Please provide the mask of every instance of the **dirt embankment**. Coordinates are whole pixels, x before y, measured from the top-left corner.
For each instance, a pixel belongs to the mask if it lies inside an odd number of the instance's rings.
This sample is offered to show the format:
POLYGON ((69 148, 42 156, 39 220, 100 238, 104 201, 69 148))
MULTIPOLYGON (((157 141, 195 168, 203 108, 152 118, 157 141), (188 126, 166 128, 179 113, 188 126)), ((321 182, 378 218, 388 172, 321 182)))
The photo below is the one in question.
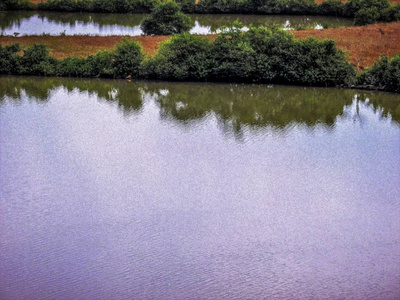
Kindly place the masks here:
MULTIPOLYGON (((353 27, 334 29, 293 31, 295 37, 301 39, 311 36, 321 39, 330 39, 334 40, 339 48, 348 51, 348 57, 351 63, 359 70, 371 65, 375 61, 379 59, 379 55, 387 55, 392 56, 396 54, 400 54, 400 22, 385 24, 377 24, 360 27, 353 27)), ((111 49, 122 40, 122 36, 110 36, 106 37, 94 36, 20 36, 22 37, 0 36, 0 43, 3 45, 14 43, 20 43, 23 48, 34 43, 44 43, 51 51, 51 55, 57 58, 64 58, 68 56, 74 56, 83 57, 88 55, 95 54, 98 50, 111 49)), ((136 37, 126 37, 140 42, 146 55, 152 55, 157 51, 159 43, 168 39, 168 36, 140 36, 136 37)))

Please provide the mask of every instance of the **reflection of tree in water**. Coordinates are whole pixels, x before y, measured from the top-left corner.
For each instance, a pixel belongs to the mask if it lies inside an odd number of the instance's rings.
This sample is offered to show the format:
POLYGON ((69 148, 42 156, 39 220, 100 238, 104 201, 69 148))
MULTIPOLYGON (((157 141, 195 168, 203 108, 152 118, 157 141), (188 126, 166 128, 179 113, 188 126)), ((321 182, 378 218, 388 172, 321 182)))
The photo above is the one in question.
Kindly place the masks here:
POLYGON ((27 20, 33 17, 37 17, 43 21, 53 22, 59 24, 73 26, 78 22, 85 24, 96 24, 100 26, 107 26, 116 25, 128 27, 132 27, 139 26, 146 16, 143 14, 106 14, 84 13, 68 13, 46 12, 9 11, 8 11, 6 12, 0 12, 0 29, 4 30, 13 26, 20 26, 22 21, 27 20))
POLYGON ((306 16, 284 15, 251 15, 229 14, 218 14, 214 15, 206 14, 201 15, 193 14, 191 16, 194 21, 198 21, 200 26, 209 26, 212 32, 215 32, 219 27, 232 25, 235 20, 239 20, 244 26, 264 26, 269 27, 273 26, 282 27, 289 21, 291 28, 296 28, 300 27, 307 28, 314 28, 318 25, 327 24, 331 27, 342 26, 351 26, 353 21, 351 19, 339 18, 327 16, 306 16))
POLYGON ((22 20, 31 18, 31 17, 36 14, 34 12, 22 11, 9 11, 5 12, 0 12, 0 30, 4 30, 14 25, 16 26, 20 26, 22 20))
POLYGON ((62 14, 54 12, 41 12, 37 15, 44 20, 46 19, 51 22, 54 22, 58 24, 67 24, 71 26, 75 25, 77 21, 86 24, 96 24, 100 26, 105 26, 116 25, 128 27, 132 27, 139 26, 147 15, 145 14, 109 14, 87 13, 62 13, 62 14))
POLYGON ((333 125, 337 116, 343 112, 343 107, 351 103, 354 92, 349 90, 322 89, 291 87, 287 86, 270 88, 260 85, 251 86, 247 85, 240 86, 226 85, 195 85, 185 88, 181 85, 177 84, 169 86, 169 93, 165 95, 160 94, 158 98, 162 111, 174 120, 184 124, 196 119, 200 119, 211 113, 215 114, 221 123, 223 128, 229 128, 236 133, 240 132, 243 126, 258 127, 271 126, 277 128, 284 128, 292 124, 302 124, 312 127, 318 124, 333 125))
MULTIPOLYGON (((139 27, 147 14, 109 14, 64 12, 64 13, 45 11, 34 12, 22 11, 8 11, 6 12, 0 12, 0 29, 4 30, 13 26, 17 27, 21 25, 21 21, 30 19, 34 17, 46 22, 54 23, 58 25, 73 26, 78 22, 84 25, 91 24, 95 24, 100 27, 105 26, 139 27)), ((195 14, 191 16, 193 27, 197 20, 200 26, 210 27, 211 31, 215 32, 219 27, 231 25, 237 18, 246 26, 274 26, 283 27, 286 21, 290 20, 291 27, 313 28, 318 24, 328 24, 332 27, 339 26, 350 26, 353 20, 326 16, 309 16, 255 15, 229 15, 223 14, 211 15, 195 14)))
POLYGON ((390 116, 392 120, 400 124, 400 96, 399 94, 379 92, 371 92, 365 91, 359 94, 358 99, 363 102, 367 102, 368 104, 375 112, 378 111, 382 114, 382 117, 387 118, 390 116))
MULTIPOLYGON (((17 102, 21 101, 21 97, 23 93, 30 98, 31 98, 38 102, 47 102, 49 98, 52 87, 49 88, 49 80, 46 80, 46 84, 38 84, 38 78, 32 77, 2 77, 0 81, 0 99, 4 99, 6 96, 10 99, 17 102)), ((41 82, 40 78, 39 82, 41 82)))
POLYGON ((357 115, 357 105, 379 112, 383 119, 391 116, 392 120, 400 123, 400 98, 398 94, 375 92, 362 92, 351 90, 323 88, 308 88, 288 86, 244 85, 152 82, 129 82, 117 80, 78 79, 62 78, 14 77, 1 77, 0 84, 0 104, 6 97, 11 101, 20 101, 21 96, 24 92, 29 98, 42 103, 50 100, 52 91, 58 88, 63 88, 70 92, 75 91, 84 92, 97 96, 99 100, 117 104, 120 110, 125 114, 131 114, 142 109, 144 97, 157 99, 162 117, 189 127, 194 122, 198 122, 211 115, 215 115, 221 127, 225 132, 240 136, 244 128, 256 129, 270 126, 276 129, 283 129, 293 125, 300 125, 313 128, 317 125, 333 126, 338 116, 355 118, 362 117, 362 110, 357 115), (349 114, 345 110, 349 107, 354 110, 349 114), (358 103, 353 102, 356 94, 358 103))
POLYGON ((264 85, 245 85, 187 84, 169 84, 167 89, 158 95, 158 101, 163 115, 180 124, 189 124, 194 121, 198 121, 213 113, 217 118, 223 131, 227 133, 233 133, 237 138, 241 136, 244 128, 249 128, 253 130, 267 126, 282 130, 294 125, 300 125, 313 128, 317 125, 324 125, 329 128, 334 125, 338 117, 346 113, 344 110, 348 107, 356 108, 354 117, 362 117, 360 110, 360 105, 369 109, 382 111, 382 117, 387 118, 390 114, 393 120, 399 122, 400 104, 400 96, 393 94, 374 92, 367 92, 358 96, 358 102, 352 102, 357 92, 353 90, 318 88, 307 88, 288 86, 276 86, 271 88, 264 85), (368 95, 369 100, 365 101, 368 95))
POLYGON ((0 81, 0 99, 4 99, 7 95, 8 99, 19 100, 24 92, 29 98, 39 102, 45 102, 49 100, 52 91, 58 88, 63 88, 70 92, 77 90, 80 92, 86 92, 89 94, 97 96, 100 100, 104 100, 111 103, 117 103, 120 110, 127 114, 138 111, 142 108, 143 88, 143 83, 131 83, 123 81, 83 79, 57 78, 18 77, 2 77, 0 81))

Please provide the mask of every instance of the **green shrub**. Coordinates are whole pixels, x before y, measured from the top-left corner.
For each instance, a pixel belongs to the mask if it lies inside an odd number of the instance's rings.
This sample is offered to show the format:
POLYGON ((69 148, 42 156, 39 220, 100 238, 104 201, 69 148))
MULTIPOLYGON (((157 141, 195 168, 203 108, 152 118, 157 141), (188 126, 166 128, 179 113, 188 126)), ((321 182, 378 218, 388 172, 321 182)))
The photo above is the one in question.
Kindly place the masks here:
POLYGON ((88 63, 88 59, 86 58, 68 57, 59 62, 57 69, 57 74, 58 76, 79 77, 88 77, 92 75, 90 71, 90 66, 88 63))
POLYGON ((0 4, 0 11, 3 10, 26 10, 33 9, 34 5, 28 0, 2 0, 0 4))
MULTIPOLYGON (((112 72, 115 77, 125 77, 129 76, 134 77, 138 77, 140 69, 140 66, 142 62, 144 57, 141 45, 137 41, 124 39, 121 43, 117 45, 116 50, 111 54, 112 62, 112 72)), ((101 53, 97 58, 99 62, 106 63, 107 58, 105 53, 101 53)), ((104 68, 107 69, 108 67, 104 68)))
POLYGON ((127 0, 128 8, 128 12, 133 13, 149 13, 158 2, 158 0, 127 0))
POLYGON ((400 20, 400 10, 398 5, 394 6, 390 4, 389 0, 349 0, 345 5, 344 13, 343 14, 350 17, 355 17, 355 25, 364 25, 374 23, 379 21, 382 22, 388 22, 400 20))
POLYGON ((342 2, 341 0, 324 0, 318 7, 318 11, 320 14, 327 15, 341 16, 344 14, 344 10, 345 6, 342 2))
POLYGON ((211 52, 212 50, 212 64, 214 67, 212 71, 213 80, 248 81, 254 78, 256 65, 256 53, 251 44, 248 38, 248 34, 242 31, 242 25, 239 21, 234 22, 232 27, 222 29, 222 33, 215 40, 212 45, 211 52))
POLYGON ((104 50, 97 52, 95 56, 91 56, 87 59, 90 61, 91 69, 91 76, 100 77, 113 77, 114 75, 113 60, 113 52, 105 50, 104 50))
POLYGON ((64 11, 70 12, 77 11, 85 11, 89 9, 90 9, 90 5, 91 1, 87 0, 48 0, 47 2, 41 3, 38 4, 38 9, 43 10, 64 11))
POLYGON ((247 32, 242 31, 242 26, 239 22, 235 22, 233 27, 222 29, 222 33, 212 42, 203 37, 198 37, 187 34, 179 35, 162 44, 156 56, 145 63, 144 68, 148 72, 148 76, 152 78, 183 80, 202 80, 225 81, 284 83, 307 85, 333 86, 348 83, 354 76, 354 69, 345 58, 344 53, 336 48, 333 41, 319 41, 315 39, 308 39, 304 41, 295 40, 292 34, 280 29, 268 29, 264 27, 252 28, 247 32))
POLYGON ((357 80, 359 85, 375 87, 383 90, 395 92, 400 92, 400 55, 395 55, 391 60, 386 56, 381 56, 379 61, 375 62, 373 66, 367 69, 362 73, 358 76, 357 80))
POLYGON ((398 5, 392 5, 383 10, 382 11, 380 15, 380 20, 383 21, 389 22, 398 21, 400 20, 400 4, 396 4, 398 5))
POLYGON ((208 38, 183 33, 183 34, 176 35, 166 42, 162 43, 156 55, 145 63, 144 68, 143 68, 149 77, 164 79, 189 80, 206 80, 209 76, 211 70, 210 59, 210 48, 211 44, 208 38))
POLYGON ((49 51, 44 44, 34 44, 25 50, 24 49, 24 53, 20 60, 21 61, 20 68, 20 74, 41 75, 54 75, 57 63, 57 60, 49 56, 49 51))
POLYGON ((14 44, 7 46, 3 47, 0 43, 0 74, 13 74, 19 67, 20 58, 17 54, 17 52, 21 51, 20 45, 18 44, 14 44))
POLYGON ((161 2, 156 5, 152 11, 150 16, 143 21, 141 28, 145 34, 160 35, 167 35, 181 33, 187 31, 191 28, 192 23, 190 17, 183 14, 180 10, 180 6, 176 2, 168 1, 166 2, 161 2))
POLYGON ((176 0, 177 3, 181 6, 181 10, 186 13, 193 13, 197 10, 196 9, 197 4, 196 6, 195 0, 176 0))
POLYGON ((249 43, 255 51, 256 65, 256 73, 254 77, 263 82, 288 83, 306 85, 316 85, 331 86, 347 83, 354 75, 354 69, 345 58, 344 53, 337 49, 333 41, 320 41, 311 38, 304 40, 294 40, 292 34, 280 29, 269 29, 261 27, 259 28, 251 28, 247 35, 249 39, 249 43))
MULTIPOLYGON (((114 0, 93 0, 92 10, 96 12, 100 12, 113 13, 117 12, 116 1, 114 0)), ((121 3, 119 3, 119 5, 124 5, 121 3)))
POLYGON ((377 22, 380 18, 380 13, 377 7, 371 7, 369 8, 365 8, 358 10, 355 16, 354 23, 354 24, 360 26, 377 22))

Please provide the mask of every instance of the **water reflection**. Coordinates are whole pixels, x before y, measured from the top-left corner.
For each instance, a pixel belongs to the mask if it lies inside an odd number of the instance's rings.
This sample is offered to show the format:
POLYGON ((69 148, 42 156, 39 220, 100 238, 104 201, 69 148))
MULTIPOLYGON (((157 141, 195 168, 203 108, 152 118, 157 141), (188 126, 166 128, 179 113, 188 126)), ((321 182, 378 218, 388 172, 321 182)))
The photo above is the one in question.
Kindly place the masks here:
POLYGON ((283 129, 296 125, 312 128, 318 125, 322 125, 328 128, 334 125, 338 117, 352 118, 362 123, 362 110, 370 110, 377 114, 383 119, 389 119, 400 124, 400 97, 396 94, 325 88, 308 88, 289 86, 246 85, 228 84, 177 83, 155 82, 133 82, 106 80, 50 78, 33 78, 21 77, 17 81, 12 77, 3 77, 0 83, 0 100, 6 97, 20 101, 22 94, 26 94, 29 98, 41 102, 47 102, 53 90, 62 88, 69 92, 76 90, 96 95, 99 99, 112 103, 116 102, 120 110, 127 114, 140 111, 144 101, 152 99, 158 103, 161 117, 181 125, 188 126, 212 115, 216 117, 221 127, 227 132, 232 132, 236 135, 240 135, 243 128, 250 128, 254 130, 258 128, 269 127, 276 129, 283 129))
MULTIPOLYGON (((0 32, 7 35, 13 35, 15 31, 22 35, 36 35, 43 34, 58 35, 62 33, 69 35, 87 34, 92 35, 126 35, 137 36, 143 33, 139 27, 146 15, 142 14, 117 14, 71 13, 43 12, 12 12, 0 12, 0 32)), ((217 31, 218 28, 231 25, 234 21, 238 19, 246 26, 254 25, 255 26, 280 26, 288 29, 305 28, 314 28, 346 26, 352 25, 352 20, 341 18, 321 16, 290 16, 280 15, 276 16, 250 15, 196 15, 191 15, 193 26, 190 33, 199 34, 208 34, 217 31)))
POLYGON ((21 77, 0 77, 0 299, 266 299, 399 299, 400 246, 399 133, 399 95, 346 90, 281 86, 177 83, 21 77), (243 132, 245 143, 232 139, 229 131, 243 132), (225 123, 228 129, 220 132, 225 123))

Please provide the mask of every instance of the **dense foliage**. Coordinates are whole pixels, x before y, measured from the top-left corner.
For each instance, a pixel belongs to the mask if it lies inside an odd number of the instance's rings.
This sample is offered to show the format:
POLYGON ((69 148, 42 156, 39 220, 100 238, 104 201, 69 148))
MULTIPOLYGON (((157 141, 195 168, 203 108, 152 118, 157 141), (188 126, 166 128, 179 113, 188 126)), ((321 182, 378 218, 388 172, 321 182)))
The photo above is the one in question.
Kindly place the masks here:
MULTIPOLYGON (((362 25, 377 22, 389 22, 400 20, 400 5, 391 5, 388 0, 350 0, 343 4, 341 0, 327 0, 319 4, 312 0, 199 0, 197 5, 194 0, 176 0, 181 6, 184 13, 230 13, 253 14, 307 14, 330 15, 355 18, 355 25, 362 25)), ((38 4, 38 9, 45 10, 68 11, 84 11, 107 12, 130 13, 148 13, 161 1, 157 0, 48 0, 47 2, 38 4)), ((4 0, 10 2, 28 1, 26 0, 4 0)), ((5 9, 18 9, 18 7, 11 7, 5 9)))
POLYGON ((37 7, 40 10, 63 11, 83 11, 94 12, 117 13, 146 13, 150 11, 159 0, 49 0, 44 3, 39 3, 37 7))
POLYGON ((15 44, 3 47, 0 43, 0 74, 15 74, 19 67, 19 64, 20 58, 17 54, 21 49, 20 45, 19 44, 15 44))
POLYGON ((381 57, 379 61, 375 62, 373 66, 369 68, 358 76, 358 84, 367 87, 376 88, 384 90, 396 92, 400 92, 400 55, 396 55, 391 60, 386 56, 381 57))
POLYGON ((33 45, 24 50, 22 56, 18 55, 21 49, 19 45, 0 46, 0 74, 21 74, 51 76, 91 77, 134 78, 143 78, 171 80, 250 82, 323 86, 355 86, 400 92, 400 56, 396 56, 391 60, 385 57, 357 77, 353 66, 347 61, 343 52, 337 49, 334 42, 327 40, 321 41, 311 38, 304 40, 296 40, 291 33, 280 29, 252 28, 247 32, 241 31, 241 24, 237 22, 230 28, 225 28, 214 40, 209 37, 192 35, 186 33, 175 35, 161 45, 156 55, 145 59, 139 43, 133 40, 125 39, 111 51, 101 51, 94 55, 84 58, 70 57, 60 60, 51 57, 47 48, 43 45, 33 45))
POLYGON ((137 42, 132 40, 123 40, 114 51, 99 51, 96 55, 85 58, 70 57, 60 60, 51 57, 48 50, 44 44, 35 44, 24 50, 22 56, 16 55, 20 50, 19 44, 2 47, 0 44, 0 74, 20 74, 33 75, 56 76, 87 77, 111 77, 116 78, 139 77, 140 67, 144 57, 142 51, 141 45, 137 42))
POLYGON ((145 19, 142 24, 141 28, 145 34, 162 35, 168 35, 180 33, 187 31, 191 28, 191 18, 181 12, 179 4, 175 2, 171 1, 166 2, 161 2, 154 6, 150 16, 145 19))
POLYGON ((1 0, 0 3, 0 11, 5 10, 22 10, 31 9, 35 6, 28 0, 1 0))
POLYGON ((203 80, 253 82, 288 83, 306 85, 336 85, 345 83, 354 76, 354 69, 346 60, 342 51, 336 49, 334 42, 330 41, 319 41, 310 38, 304 41, 295 40, 291 34, 285 31, 277 29, 271 30, 263 27, 257 28, 252 28, 247 32, 241 31, 240 23, 236 23, 234 27, 225 29, 213 42, 206 38, 187 34, 177 36, 162 44, 158 53, 145 64, 148 76, 152 78, 179 80, 203 80))

